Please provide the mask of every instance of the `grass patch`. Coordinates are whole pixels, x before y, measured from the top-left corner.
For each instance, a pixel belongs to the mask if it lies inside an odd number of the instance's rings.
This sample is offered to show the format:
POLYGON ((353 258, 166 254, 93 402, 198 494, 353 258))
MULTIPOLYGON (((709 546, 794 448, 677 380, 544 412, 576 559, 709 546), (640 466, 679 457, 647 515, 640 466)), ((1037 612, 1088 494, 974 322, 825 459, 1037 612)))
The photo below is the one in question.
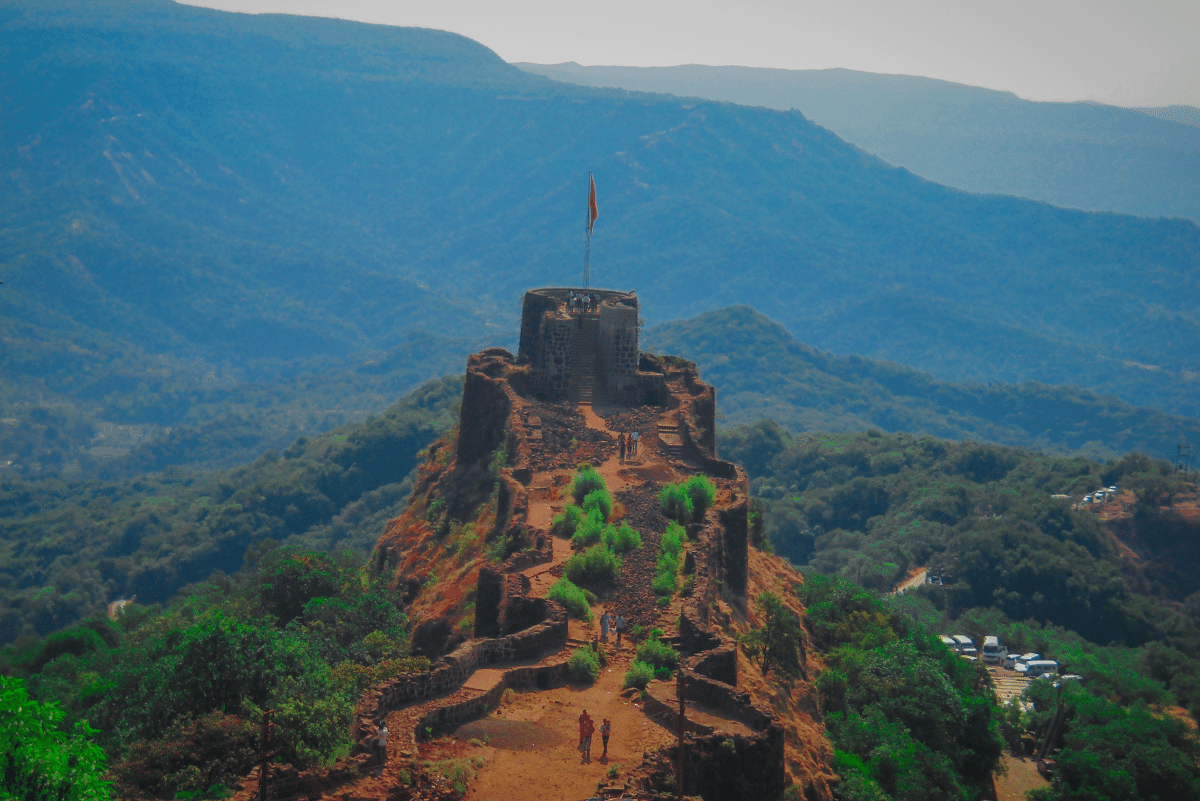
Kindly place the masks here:
POLYGON ((665 516, 671 519, 685 524, 692 519, 693 511, 692 501, 683 484, 668 483, 662 489, 659 500, 661 509, 665 516))
POLYGON ((552 519, 551 533, 558 536, 567 537, 572 537, 586 518, 583 510, 573 504, 568 504, 563 511, 552 519))
POLYGON ((651 637, 639 646, 636 653, 636 661, 650 665, 655 670, 667 670, 668 674, 678 666, 679 656, 675 648, 655 637, 651 637))
POLYGON ((606 488, 601 487, 588 493, 580 505, 585 514, 598 514, 606 522, 611 519, 613 508, 613 498, 606 488))
POLYGON ((654 666, 647 663, 634 660, 631 664, 630 669, 625 673, 624 684, 625 688, 635 687, 639 689, 644 690, 648 683, 655 678, 654 673, 654 666))
POLYGON ((619 527, 611 525, 607 526, 602 535, 603 542, 616 553, 621 554, 641 548, 643 544, 641 535, 625 521, 619 527))
POLYGON ((573 682, 584 684, 594 683, 598 677, 601 667, 595 652, 589 646, 575 650, 568 662, 568 672, 573 682))
POLYGON ((684 489, 692 503, 692 521, 698 521, 702 520, 707 510, 712 507, 715 500, 716 488, 715 483, 706 475, 697 475, 688 479, 684 484, 684 489))
MULTIPOLYGON (((585 499, 589 494, 597 490, 607 492, 606 485, 602 476, 597 473, 591 465, 585 463, 580 466, 571 486, 571 493, 577 505, 582 506, 585 499)), ((611 510, 611 498, 610 500, 610 512, 611 510)))
POLYGON ((682 559, 683 546, 687 541, 686 529, 673 522, 668 524, 666 532, 662 535, 659 554, 656 563, 656 571, 651 583, 652 588, 656 594, 669 598, 675 592, 677 585, 677 578, 682 559))
POLYGON ((615 578, 621 568, 622 560, 607 546, 602 543, 593 546, 569 558, 563 567, 566 577, 576 584, 589 584, 594 585, 610 581, 615 578))
POLYGON ((592 511, 586 514, 571 538, 572 547, 578 550, 594 545, 602 540, 605 524, 600 513, 596 511, 592 511))
POLYGON ((591 624, 593 621, 593 617, 588 599, 584 590, 578 586, 567 577, 561 577, 551 587, 548 595, 550 599, 563 605, 571 616, 591 624))

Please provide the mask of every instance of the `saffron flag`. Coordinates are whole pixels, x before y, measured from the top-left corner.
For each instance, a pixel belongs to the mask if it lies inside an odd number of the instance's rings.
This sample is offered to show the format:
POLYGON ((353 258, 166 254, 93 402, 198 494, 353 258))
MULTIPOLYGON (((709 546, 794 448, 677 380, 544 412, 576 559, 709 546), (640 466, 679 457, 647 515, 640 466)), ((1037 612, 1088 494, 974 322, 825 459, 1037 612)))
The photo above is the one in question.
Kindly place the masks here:
POLYGON ((598 217, 598 208, 596 200, 596 193, 594 179, 589 172, 590 189, 589 194, 588 232, 591 235, 595 221, 598 217))

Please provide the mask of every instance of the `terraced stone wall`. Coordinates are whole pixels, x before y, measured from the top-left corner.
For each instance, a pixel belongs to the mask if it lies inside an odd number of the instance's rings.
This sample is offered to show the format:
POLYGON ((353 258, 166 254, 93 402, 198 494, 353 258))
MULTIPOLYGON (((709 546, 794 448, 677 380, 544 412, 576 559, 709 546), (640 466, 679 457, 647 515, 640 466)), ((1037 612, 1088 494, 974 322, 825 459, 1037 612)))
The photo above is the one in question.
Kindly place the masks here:
POLYGON ((545 601, 546 617, 544 621, 522 631, 496 638, 470 640, 443 658, 429 671, 419 674, 399 677, 379 689, 378 711, 394 709, 416 701, 424 701, 454 690, 461 686, 474 671, 485 666, 537 657, 546 652, 559 650, 566 645, 568 628, 566 612, 558 603, 545 601))

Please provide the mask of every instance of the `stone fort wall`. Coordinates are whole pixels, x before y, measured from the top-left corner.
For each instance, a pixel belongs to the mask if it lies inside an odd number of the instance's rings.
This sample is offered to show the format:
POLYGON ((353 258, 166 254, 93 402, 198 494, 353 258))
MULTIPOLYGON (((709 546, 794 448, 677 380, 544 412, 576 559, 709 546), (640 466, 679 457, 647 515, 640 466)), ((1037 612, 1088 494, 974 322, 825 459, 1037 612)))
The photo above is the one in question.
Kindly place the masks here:
POLYGON ((552 398, 568 397, 586 383, 603 392, 620 393, 635 387, 638 362, 638 299, 633 292, 575 288, 546 288, 528 291, 524 296, 518 362, 532 366, 534 387, 543 395, 552 398), (573 295, 594 295, 600 298, 595 310, 571 310, 568 300, 573 295))

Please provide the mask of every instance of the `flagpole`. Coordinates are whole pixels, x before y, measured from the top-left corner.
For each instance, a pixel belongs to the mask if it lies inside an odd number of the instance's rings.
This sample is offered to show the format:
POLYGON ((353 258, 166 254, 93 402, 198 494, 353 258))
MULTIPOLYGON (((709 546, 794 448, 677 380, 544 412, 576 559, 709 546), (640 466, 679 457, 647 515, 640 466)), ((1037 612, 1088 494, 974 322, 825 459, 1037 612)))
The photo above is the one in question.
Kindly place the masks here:
MULTIPOLYGON (((584 289, 590 288, 590 241, 592 229, 591 202, 590 188, 589 190, 589 202, 585 211, 585 262, 584 289)), ((591 173, 589 173, 589 186, 593 180, 591 173)))

